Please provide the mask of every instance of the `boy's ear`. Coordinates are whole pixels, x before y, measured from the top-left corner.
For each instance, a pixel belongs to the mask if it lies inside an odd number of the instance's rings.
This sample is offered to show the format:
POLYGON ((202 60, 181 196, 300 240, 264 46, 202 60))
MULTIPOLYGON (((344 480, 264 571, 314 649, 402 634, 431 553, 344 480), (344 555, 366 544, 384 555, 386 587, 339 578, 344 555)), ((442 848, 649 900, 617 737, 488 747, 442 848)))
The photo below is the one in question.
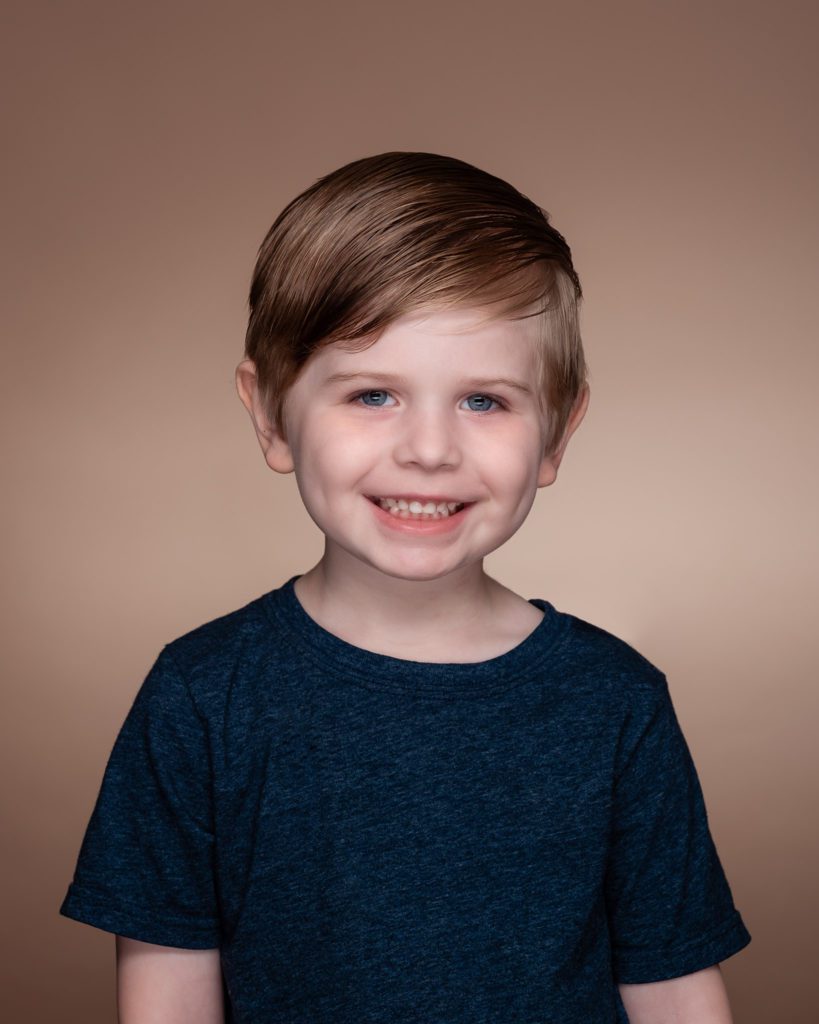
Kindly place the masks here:
POLYGON ((551 454, 544 457, 541 464, 538 477, 538 488, 548 486, 554 482, 567 445, 570 438, 579 425, 585 415, 589 403, 590 391, 589 384, 585 384, 575 400, 561 440, 557 447, 551 454))
POLYGON ((255 364, 249 359, 244 359, 236 366, 235 377, 236 388, 240 399, 249 413, 266 462, 274 471, 286 474, 294 471, 295 465, 290 447, 277 431, 275 424, 268 415, 261 400, 255 364))

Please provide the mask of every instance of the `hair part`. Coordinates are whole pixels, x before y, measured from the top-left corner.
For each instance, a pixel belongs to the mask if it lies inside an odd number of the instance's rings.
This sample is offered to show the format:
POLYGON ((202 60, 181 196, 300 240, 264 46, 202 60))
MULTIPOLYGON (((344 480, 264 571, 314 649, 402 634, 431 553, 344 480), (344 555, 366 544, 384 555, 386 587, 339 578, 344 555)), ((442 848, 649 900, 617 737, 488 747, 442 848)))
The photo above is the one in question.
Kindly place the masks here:
POLYGON ((332 343, 352 352, 369 348, 395 320, 423 309, 486 308, 490 319, 539 316, 541 327, 536 348, 536 390, 545 426, 545 448, 550 454, 561 442, 574 402, 586 382, 587 370, 579 328, 580 285, 565 238, 550 224, 547 213, 505 181, 456 158, 431 153, 395 151, 355 160, 323 176, 284 207, 261 243, 251 283, 245 355, 255 363, 262 402, 278 432, 286 440, 286 395, 312 355, 332 343))

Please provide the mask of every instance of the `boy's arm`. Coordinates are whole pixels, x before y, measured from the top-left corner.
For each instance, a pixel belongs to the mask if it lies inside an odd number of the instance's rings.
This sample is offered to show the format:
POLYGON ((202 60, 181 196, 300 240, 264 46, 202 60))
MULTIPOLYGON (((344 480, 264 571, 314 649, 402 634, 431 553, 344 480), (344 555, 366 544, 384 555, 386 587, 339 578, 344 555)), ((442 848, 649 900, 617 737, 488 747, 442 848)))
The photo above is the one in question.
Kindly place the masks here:
POLYGON ((719 966, 716 964, 705 969, 672 979, 642 984, 621 984, 617 986, 631 1024, 716 1024, 733 1024, 729 1002, 719 966))
POLYGON ((218 949, 187 949, 151 944, 116 935, 118 1024, 224 1024, 224 1011, 220 957, 218 949))

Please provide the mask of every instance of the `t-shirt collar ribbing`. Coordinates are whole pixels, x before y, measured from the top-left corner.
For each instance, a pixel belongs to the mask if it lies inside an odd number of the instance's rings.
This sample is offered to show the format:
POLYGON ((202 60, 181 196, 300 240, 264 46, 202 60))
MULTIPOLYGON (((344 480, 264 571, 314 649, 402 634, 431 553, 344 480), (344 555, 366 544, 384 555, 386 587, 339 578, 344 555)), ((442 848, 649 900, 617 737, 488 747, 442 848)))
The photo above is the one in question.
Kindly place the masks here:
POLYGON ((535 597, 529 601, 544 612, 544 616, 532 632, 511 650, 484 661, 471 663, 444 663, 422 662, 392 657, 358 647, 329 632, 309 616, 296 595, 294 584, 301 574, 296 574, 279 587, 263 596, 262 603, 271 619, 283 626, 302 650, 323 671, 333 676, 358 681, 371 688, 448 695, 481 695, 499 691, 527 678, 553 649, 566 631, 567 618, 547 601, 535 597))

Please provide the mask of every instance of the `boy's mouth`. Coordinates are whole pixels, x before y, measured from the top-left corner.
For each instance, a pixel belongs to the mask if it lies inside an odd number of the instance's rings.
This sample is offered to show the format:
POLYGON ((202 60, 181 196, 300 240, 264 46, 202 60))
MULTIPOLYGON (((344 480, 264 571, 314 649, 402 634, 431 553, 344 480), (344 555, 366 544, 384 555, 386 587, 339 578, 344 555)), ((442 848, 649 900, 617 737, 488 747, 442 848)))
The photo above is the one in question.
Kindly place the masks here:
POLYGON ((473 502, 461 502, 445 499, 411 499, 400 497, 386 497, 366 496, 370 501, 397 518, 428 519, 447 518, 460 512, 473 502))

